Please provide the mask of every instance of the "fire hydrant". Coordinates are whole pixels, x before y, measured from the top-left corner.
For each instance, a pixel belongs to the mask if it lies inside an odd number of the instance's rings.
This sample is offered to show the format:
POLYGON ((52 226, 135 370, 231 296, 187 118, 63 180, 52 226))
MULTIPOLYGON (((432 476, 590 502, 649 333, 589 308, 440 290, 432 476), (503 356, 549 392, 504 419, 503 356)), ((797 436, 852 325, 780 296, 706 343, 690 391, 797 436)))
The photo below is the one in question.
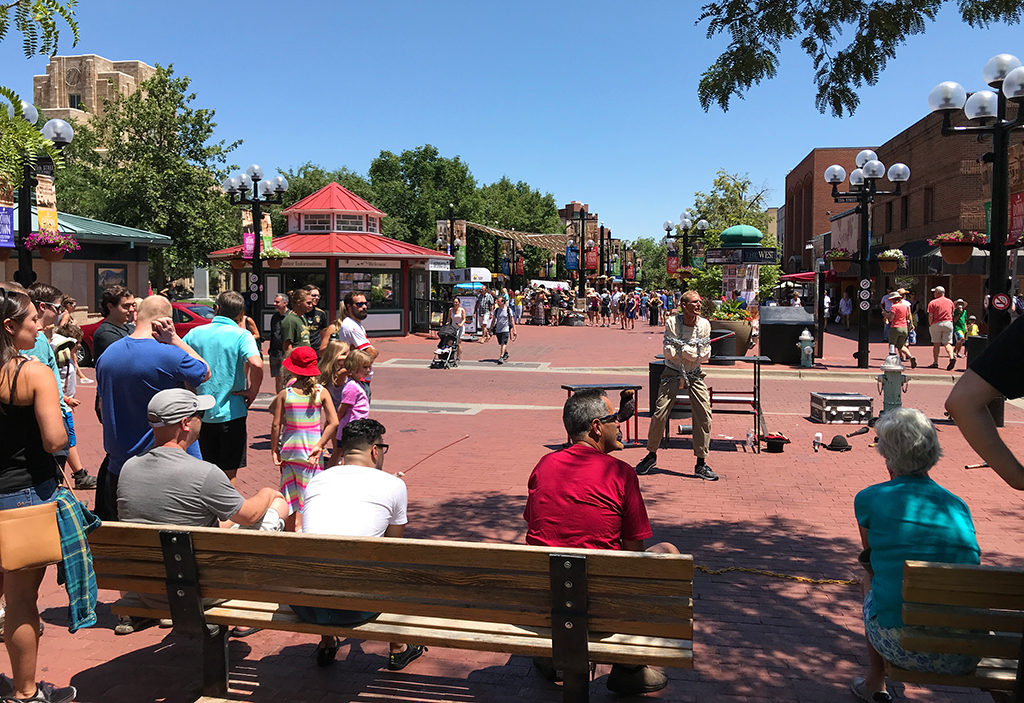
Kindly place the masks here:
POLYGON ((906 391, 910 379, 903 373, 904 367, 894 345, 890 345, 889 354, 880 367, 883 374, 876 377, 879 390, 883 397, 883 412, 902 407, 901 395, 906 391))
POLYGON ((813 358, 815 341, 813 336, 806 327, 798 338, 797 346, 800 350, 800 359, 801 367, 808 368, 813 367, 813 358))

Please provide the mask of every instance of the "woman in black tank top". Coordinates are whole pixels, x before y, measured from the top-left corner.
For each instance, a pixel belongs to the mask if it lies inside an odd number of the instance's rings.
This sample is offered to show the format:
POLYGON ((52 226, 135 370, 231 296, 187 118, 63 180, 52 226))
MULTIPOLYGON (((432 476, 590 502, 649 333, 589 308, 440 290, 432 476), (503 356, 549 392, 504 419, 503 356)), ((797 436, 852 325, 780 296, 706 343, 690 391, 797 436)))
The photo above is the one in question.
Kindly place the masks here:
MULTIPOLYGON (((56 490, 57 465, 51 453, 63 448, 68 441, 59 404, 57 383, 50 368, 36 361, 21 357, 19 351, 33 348, 39 329, 37 310, 23 290, 12 284, 0 285, 0 424, 4 429, 4 440, 0 445, 0 511, 53 501, 56 490)), ((67 703, 75 698, 76 692, 73 687, 58 688, 48 683, 35 681, 39 632, 38 589, 46 568, 0 573, 0 586, 6 599, 4 615, 4 639, 13 670, 13 682, 4 676, 0 681, 0 696, 5 700, 56 701, 67 703)))

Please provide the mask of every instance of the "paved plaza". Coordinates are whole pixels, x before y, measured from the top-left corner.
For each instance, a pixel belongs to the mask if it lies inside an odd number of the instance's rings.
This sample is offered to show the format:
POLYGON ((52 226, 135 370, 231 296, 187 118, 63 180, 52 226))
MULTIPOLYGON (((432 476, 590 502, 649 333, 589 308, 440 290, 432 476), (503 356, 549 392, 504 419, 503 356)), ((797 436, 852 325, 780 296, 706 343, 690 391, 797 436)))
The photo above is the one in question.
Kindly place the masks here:
MULTIPOLYGON (((762 393, 768 428, 792 439, 782 454, 744 452, 749 415, 715 415, 709 463, 723 479, 712 484, 695 478, 688 438, 672 438, 672 448, 659 452, 659 467, 640 480, 654 529, 654 541, 670 540, 696 560, 694 671, 668 670, 669 687, 649 698, 668 701, 853 701, 846 685, 867 668, 857 585, 813 581, 859 579, 859 537, 852 509, 855 492, 888 476, 872 442, 873 433, 851 438, 851 453, 812 452, 812 434, 845 434, 856 427, 815 425, 808 418, 811 391, 860 392, 882 402, 875 379, 886 346, 873 343, 871 371, 856 369, 852 336, 826 335, 824 360, 812 369, 765 367, 762 393), (741 572, 707 573, 731 567, 768 571, 778 576, 741 572)), ((640 433, 647 436, 647 362, 661 351, 661 331, 638 321, 636 329, 521 327, 508 364, 497 367, 497 344, 465 343, 463 367, 451 371, 427 369, 436 341, 420 336, 375 340, 381 354, 373 384, 373 415, 388 428, 387 471, 398 472, 465 434, 469 438, 423 461, 408 472, 410 538, 523 543, 527 478, 538 459, 564 442, 560 418, 564 383, 642 382, 640 433)), ((231 643, 232 696, 243 701, 283 703, 325 701, 560 701, 562 692, 535 674, 528 657, 435 648, 402 672, 386 671, 386 643, 345 641, 334 667, 319 669, 313 660, 317 636, 262 631, 231 643)), ((47 628, 40 647, 41 678, 78 687, 80 702, 192 701, 198 686, 198 644, 156 627, 127 637, 114 637, 110 607, 101 604, 99 625, 70 636, 65 629, 67 600, 49 570, 39 602, 47 628)), ((920 368, 906 373, 912 378, 903 404, 924 410, 937 424, 945 455, 931 475, 971 506, 984 564, 1024 566, 1023 498, 987 470, 964 470, 964 465, 980 461, 943 414, 943 402, 965 363, 952 372, 920 368)), ((239 472, 239 487, 246 496, 279 480, 269 453, 270 414, 260 409, 249 415, 249 466, 239 472)), ((84 464, 94 473, 102 457, 100 429, 91 410, 95 385, 80 386, 76 423, 84 464)), ((896 686, 899 701, 986 701, 989 696, 976 691, 896 686)), ((708 367, 708 385, 718 391, 750 389, 751 366, 708 367)), ((1024 410, 1008 403, 1004 435, 1017 455, 1024 454, 1024 410)), ((614 698, 605 687, 609 667, 599 666, 591 690, 595 702, 614 698)), ((635 464, 645 450, 631 447, 619 455, 635 464)), ((930 348, 916 347, 922 366, 930 363, 930 348)), ((102 590, 101 601, 111 603, 118 595, 102 590)), ((264 384, 267 401, 274 385, 269 375, 264 384)))

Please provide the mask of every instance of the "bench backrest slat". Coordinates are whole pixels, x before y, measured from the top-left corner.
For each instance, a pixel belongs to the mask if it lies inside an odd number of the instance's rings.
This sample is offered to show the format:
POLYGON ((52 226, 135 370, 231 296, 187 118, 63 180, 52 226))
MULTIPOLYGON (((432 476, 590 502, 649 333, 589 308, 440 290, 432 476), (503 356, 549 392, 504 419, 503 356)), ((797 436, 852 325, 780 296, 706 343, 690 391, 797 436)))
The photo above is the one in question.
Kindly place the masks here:
POLYGON ((981 608, 1024 610, 1024 571, 1000 567, 948 564, 916 561, 906 561, 903 582, 903 597, 906 602, 939 604, 981 608))
MULTIPOLYGON (((586 554, 591 630, 683 639, 692 638, 692 558, 687 555, 645 554, 421 540, 330 537, 191 528, 203 597, 229 598, 478 620, 542 627, 549 625, 551 609, 549 559, 550 553, 586 554), (342 594, 347 604, 337 604, 342 594)), ((110 523, 90 535, 100 585, 105 588, 122 588, 129 582, 141 587, 139 592, 164 593, 164 573, 158 526, 110 523)))

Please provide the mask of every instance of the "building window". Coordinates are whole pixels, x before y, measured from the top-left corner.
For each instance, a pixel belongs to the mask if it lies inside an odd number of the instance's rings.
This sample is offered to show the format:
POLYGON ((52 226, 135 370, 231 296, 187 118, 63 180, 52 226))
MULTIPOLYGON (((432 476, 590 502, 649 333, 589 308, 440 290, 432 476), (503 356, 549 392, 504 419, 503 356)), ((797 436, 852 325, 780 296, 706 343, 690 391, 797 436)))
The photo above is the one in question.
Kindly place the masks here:
POLYGON ((81 110, 82 100, 82 96, 79 94, 69 94, 69 109, 81 110))
POLYGON ((900 225, 901 229, 907 229, 909 225, 909 196, 905 195, 901 197, 901 216, 900 225))
POLYGON ((379 233, 378 224, 378 218, 372 217, 368 217, 367 222, 367 231, 373 233, 379 233))
POLYGON ((359 232, 364 231, 364 219, 362 215, 338 214, 336 217, 336 231, 351 232, 359 232))
POLYGON ((889 200, 885 205, 885 231, 890 233, 893 229, 893 201, 889 200))
POLYGON ((303 227, 304 231, 331 231, 331 216, 328 214, 308 214, 303 216, 303 227))
POLYGON ((934 199, 933 190, 930 186, 924 189, 924 211, 923 220, 924 224, 928 224, 932 222, 934 218, 934 199))
POLYGON ((364 294, 369 304, 369 313, 386 310, 402 310, 401 281, 400 270, 370 270, 339 270, 338 277, 338 295, 343 298, 350 291, 364 294))

